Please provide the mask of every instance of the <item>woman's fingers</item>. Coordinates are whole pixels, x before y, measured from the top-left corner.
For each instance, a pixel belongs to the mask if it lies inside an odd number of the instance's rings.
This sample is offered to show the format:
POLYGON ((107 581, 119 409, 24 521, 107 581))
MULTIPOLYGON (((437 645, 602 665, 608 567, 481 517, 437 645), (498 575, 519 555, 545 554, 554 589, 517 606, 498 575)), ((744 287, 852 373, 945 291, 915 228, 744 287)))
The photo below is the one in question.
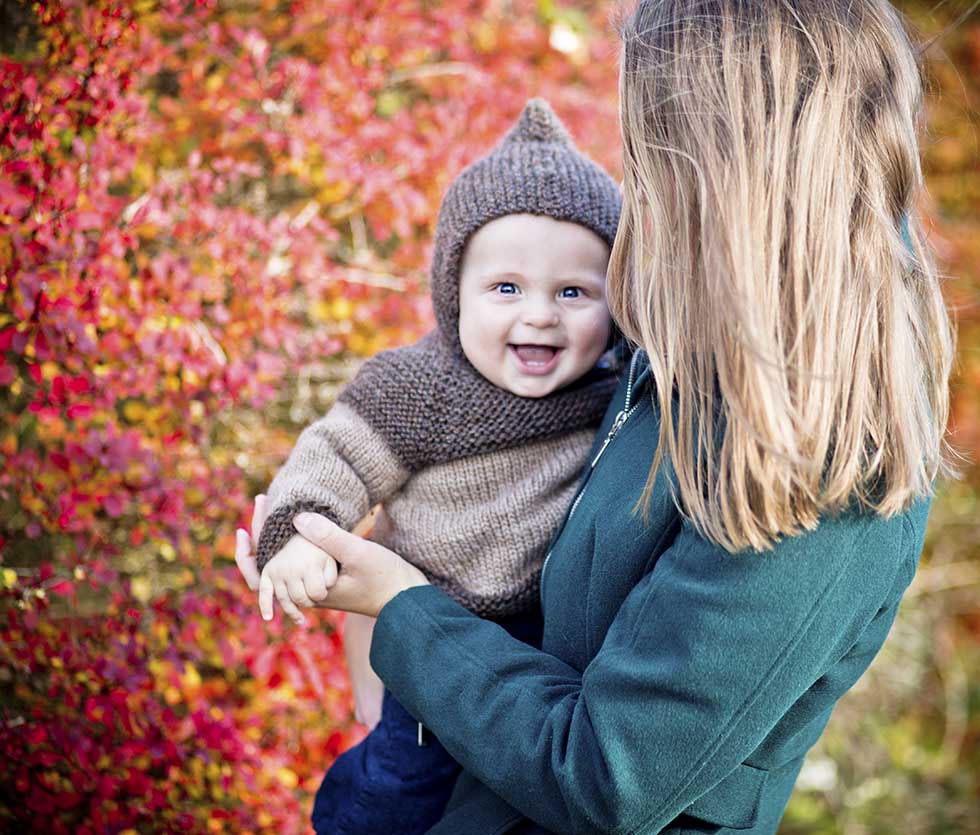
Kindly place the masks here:
POLYGON ((267 498, 266 494, 258 494, 255 498, 251 525, 253 542, 257 545, 260 537, 262 527, 268 515, 267 498))
POLYGON ((366 540, 340 527, 325 517, 317 514, 303 513, 297 515, 293 520, 293 526, 302 536, 328 554, 342 565, 354 564, 365 551, 366 540))
POLYGON ((247 532, 242 529, 236 529, 236 540, 235 559, 237 567, 251 590, 256 592, 259 588, 260 577, 255 556, 251 554, 251 541, 247 532))
POLYGON ((293 526, 305 539, 335 559, 340 566, 339 574, 331 587, 324 605, 330 608, 356 612, 374 617, 389 600, 405 588, 429 583, 424 574, 387 548, 346 531, 324 516, 316 514, 300 513, 293 520, 293 526))

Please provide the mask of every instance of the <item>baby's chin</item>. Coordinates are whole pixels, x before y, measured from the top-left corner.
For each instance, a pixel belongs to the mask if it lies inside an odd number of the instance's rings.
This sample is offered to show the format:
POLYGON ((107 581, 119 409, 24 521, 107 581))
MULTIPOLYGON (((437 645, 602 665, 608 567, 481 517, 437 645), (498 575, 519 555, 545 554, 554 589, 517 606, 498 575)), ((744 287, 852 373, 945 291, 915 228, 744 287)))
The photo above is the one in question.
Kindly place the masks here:
POLYGON ((539 379, 526 380, 505 380, 501 386, 498 382, 498 386, 515 395, 531 399, 538 399, 546 397, 566 385, 567 381, 559 379, 539 379))

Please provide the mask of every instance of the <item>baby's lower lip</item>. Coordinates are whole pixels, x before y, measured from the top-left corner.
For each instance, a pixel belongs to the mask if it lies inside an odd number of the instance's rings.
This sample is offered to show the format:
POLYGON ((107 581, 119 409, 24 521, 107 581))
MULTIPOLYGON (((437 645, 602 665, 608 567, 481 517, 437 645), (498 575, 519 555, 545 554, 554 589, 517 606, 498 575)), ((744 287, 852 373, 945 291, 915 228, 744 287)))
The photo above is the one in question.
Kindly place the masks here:
POLYGON ((522 355, 517 349, 525 346, 509 344, 508 349, 522 373, 537 376, 543 376, 549 374, 554 370, 558 363, 562 348, 553 348, 550 357, 546 359, 530 359, 522 355))

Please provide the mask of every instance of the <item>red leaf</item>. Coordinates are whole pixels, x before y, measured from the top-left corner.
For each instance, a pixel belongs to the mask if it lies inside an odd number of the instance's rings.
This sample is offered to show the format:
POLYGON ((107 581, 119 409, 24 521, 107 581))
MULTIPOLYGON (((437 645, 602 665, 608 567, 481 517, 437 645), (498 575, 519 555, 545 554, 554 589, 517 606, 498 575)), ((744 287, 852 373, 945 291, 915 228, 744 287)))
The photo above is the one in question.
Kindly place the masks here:
POLYGON ((48 591, 51 593, 60 595, 71 596, 75 594, 75 587, 73 583, 66 579, 62 579, 57 581, 48 587, 48 591))
POLYGON ((67 417, 72 420, 89 417, 94 413, 94 409, 92 405, 87 403, 76 403, 69 406, 67 410, 67 417))

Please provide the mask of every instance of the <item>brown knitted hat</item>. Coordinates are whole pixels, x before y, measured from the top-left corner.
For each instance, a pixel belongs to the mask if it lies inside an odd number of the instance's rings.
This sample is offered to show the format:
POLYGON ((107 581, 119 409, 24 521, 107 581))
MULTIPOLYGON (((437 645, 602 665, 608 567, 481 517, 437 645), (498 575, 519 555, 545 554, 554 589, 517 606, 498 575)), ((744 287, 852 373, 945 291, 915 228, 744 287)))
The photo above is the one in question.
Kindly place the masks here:
POLYGON ((617 184, 604 170, 577 149, 567 131, 546 101, 536 97, 528 101, 516 124, 490 154, 471 164, 451 184, 443 200, 437 221, 431 278, 431 291, 436 319, 445 341, 453 348, 461 352, 458 334, 459 302, 459 270, 466 243, 475 232, 490 221, 509 214, 527 213, 577 223, 593 231, 611 247, 619 220, 621 200, 617 184))

